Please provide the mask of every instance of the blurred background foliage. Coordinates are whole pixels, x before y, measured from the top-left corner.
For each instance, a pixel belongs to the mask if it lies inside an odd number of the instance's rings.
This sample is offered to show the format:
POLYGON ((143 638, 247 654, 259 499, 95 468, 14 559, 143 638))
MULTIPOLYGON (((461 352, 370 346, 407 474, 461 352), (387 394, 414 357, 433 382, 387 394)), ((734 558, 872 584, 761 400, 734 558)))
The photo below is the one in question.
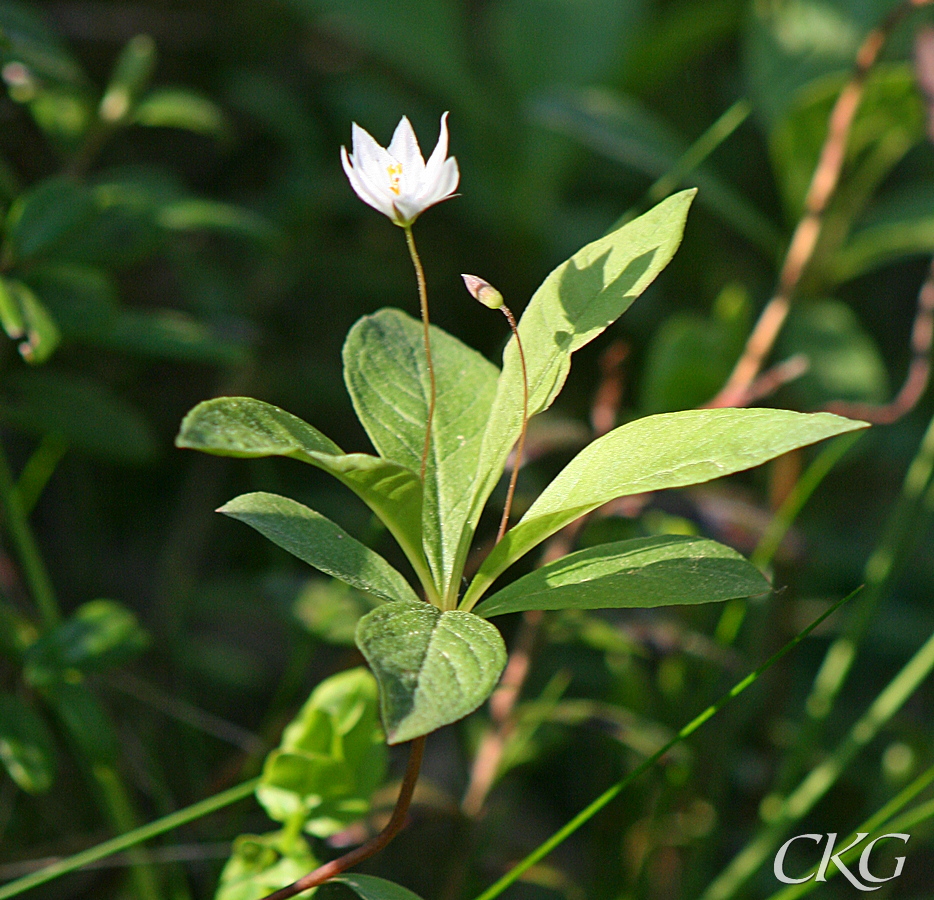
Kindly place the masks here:
MULTIPOLYGON (((384 305, 417 306, 401 233, 358 201, 341 174, 338 152, 355 120, 383 143, 405 113, 429 150, 447 109, 463 195, 427 213, 416 226, 436 322, 496 360, 507 337, 502 321, 470 300, 457 273, 476 272, 497 286, 517 313, 549 270, 583 244, 682 185, 701 188, 679 254, 657 282, 612 331, 579 354, 568 388, 530 440, 534 461, 520 480, 520 508, 588 437, 604 360, 622 360, 613 421, 702 404, 724 383, 771 288, 826 133, 827 116, 865 34, 893 5, 885 0, 0 0, 0 288, 3 535, 0 586, 0 877, 26 873, 29 861, 70 853, 259 773, 264 757, 322 677, 360 663, 351 633, 368 600, 322 579, 213 509, 243 490, 275 490, 303 500, 391 556, 386 537, 340 489, 285 460, 204 459, 172 447, 179 420, 196 401, 224 393, 258 396, 315 423, 347 450, 367 449, 339 376, 340 343, 353 320, 384 305)), ((472 830, 455 815, 484 716, 432 737, 413 827, 371 868, 432 898, 468 897, 563 822, 834 599, 857 586, 933 407, 928 396, 906 418, 867 435, 822 484, 773 561, 777 599, 754 605, 733 642, 717 639, 718 608, 547 617, 503 768, 481 826, 472 830)), ((841 186, 772 361, 805 353, 811 368, 766 402, 812 411, 834 400, 885 402, 898 389, 911 356, 908 336, 934 241, 934 153, 926 136, 928 113, 911 68, 912 35, 934 15, 924 10, 897 28, 870 80, 850 141, 841 186)), ((694 898, 754 830, 760 806, 795 739, 802 704, 831 632, 800 648, 780 674, 653 772, 514 889, 513 897, 694 898)), ((809 458, 799 455, 750 476, 616 510, 585 528, 583 542, 665 531, 705 532, 749 553, 809 458)), ((34 892, 45 897, 210 897, 236 834, 270 832, 270 820, 255 803, 197 823, 164 839, 155 856, 69 877, 34 892)), ((933 628, 929 509, 917 507, 898 553, 904 577, 892 580, 824 739, 831 744, 933 628)), ((891 722, 802 830, 845 832, 934 758, 930 688, 891 722)), ((236 880, 280 839, 270 834, 239 842, 239 870, 227 869, 223 896, 245 898, 236 880)), ((892 896, 917 897, 934 862, 919 840, 892 896)), ((361 815, 385 765, 359 751, 374 780, 348 791, 361 815)), ((313 829, 319 856, 365 832, 313 829)), ((393 779, 372 799, 376 817, 393 797, 393 779)), ((756 885, 763 895, 777 887, 768 870, 756 885)))

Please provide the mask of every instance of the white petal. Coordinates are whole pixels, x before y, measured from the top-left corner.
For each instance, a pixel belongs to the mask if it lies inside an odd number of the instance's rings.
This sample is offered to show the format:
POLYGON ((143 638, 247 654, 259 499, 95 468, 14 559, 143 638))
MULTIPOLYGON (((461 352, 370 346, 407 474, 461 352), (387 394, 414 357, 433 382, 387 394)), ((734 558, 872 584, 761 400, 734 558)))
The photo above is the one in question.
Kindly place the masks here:
POLYGON ((422 211, 426 208, 426 204, 421 203, 411 197, 400 197, 394 201, 393 205, 399 215, 393 217, 397 224, 404 224, 413 222, 422 211))
POLYGON ((459 182, 459 170, 455 157, 449 157, 443 164, 439 174, 432 184, 426 184, 424 194, 419 198, 426 208, 451 196, 456 189, 459 182))
POLYGON ((382 163, 381 155, 386 152, 367 131, 359 126, 354 122, 352 126, 352 143, 353 147, 352 162, 357 169, 368 171, 380 167, 382 163))
POLYGON ((380 191, 376 190, 372 183, 361 170, 355 168, 347 153, 346 148, 342 147, 341 152, 342 164, 351 186, 360 199, 375 209, 393 219, 397 218, 390 202, 380 191))
POLYGON ((439 137, 435 147, 426 165, 424 178, 425 182, 434 182, 437 178, 447 154, 448 146, 448 135, 447 122, 448 112, 445 112, 441 118, 439 137))
POLYGON ((402 164, 404 172, 420 177, 424 170, 424 161, 413 129, 407 117, 403 116, 395 130, 393 137, 387 149, 390 155, 402 164))

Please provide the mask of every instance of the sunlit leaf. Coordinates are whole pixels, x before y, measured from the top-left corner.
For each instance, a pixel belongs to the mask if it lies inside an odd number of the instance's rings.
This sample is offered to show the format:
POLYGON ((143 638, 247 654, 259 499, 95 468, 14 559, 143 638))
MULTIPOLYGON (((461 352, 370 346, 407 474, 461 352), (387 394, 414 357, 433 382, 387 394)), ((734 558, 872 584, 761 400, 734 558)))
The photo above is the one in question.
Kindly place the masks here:
POLYGON ((508 532, 481 565, 462 602, 467 609, 507 567, 560 528, 605 503, 622 496, 696 484, 754 467, 789 451, 835 435, 867 427, 865 423, 824 413, 806 414, 777 409, 703 409, 648 416, 611 431, 583 449, 543 491, 515 527, 508 532))
MULTIPOLYGON (((680 242, 694 190, 673 195, 642 216, 581 249, 549 274, 526 308, 518 325, 528 365, 530 415, 546 410, 561 389, 569 372, 572 353, 589 343, 621 316, 671 259, 680 242)), ((521 430, 523 386, 519 355, 513 338, 507 346, 492 411, 485 431, 465 531, 458 553, 454 571, 459 571, 469 547, 470 538, 484 504, 501 475, 507 458, 521 430)))
POLYGON ((238 497, 219 508, 219 512, 248 524, 282 548, 317 569, 384 600, 416 600, 417 596, 402 575, 381 557, 324 516, 291 499, 266 492, 255 492, 238 497))
POLYGON ((302 420, 274 406, 250 398, 222 397, 200 403, 185 416, 175 445, 218 455, 250 458, 274 456, 288 456, 308 463, 328 472, 356 493, 380 518, 396 539, 423 580, 431 580, 422 548, 421 527, 421 484, 416 473, 395 463, 364 454, 344 454, 331 440, 302 420))
POLYGON ((318 863, 305 839, 285 829, 279 832, 263 835, 242 835, 234 841, 231 856, 221 873, 214 900, 259 900, 276 890, 290 884, 317 867, 318 863))
POLYGON ((293 721, 285 729, 280 746, 267 757, 256 795, 270 817, 287 823, 300 814, 306 831, 319 837, 329 837, 368 813, 371 796, 385 778, 388 757, 382 730, 379 725, 377 685, 372 675, 364 668, 356 668, 333 676, 320 683, 293 721))
MULTIPOLYGON (((442 330, 432 328, 430 345, 438 390, 425 473, 422 523, 425 551, 441 595, 449 588, 469 506, 470 489, 474 481, 480 447, 496 388, 497 369, 482 356, 442 330)), ((343 352, 345 379, 358 415, 380 455, 415 472, 420 471, 430 395, 422 325, 399 310, 387 309, 359 320, 349 332, 343 352)))
POLYGON ((769 590, 769 585, 757 569, 731 548, 706 539, 670 535, 642 538, 602 545, 573 553, 523 576, 476 607, 475 613, 486 617, 524 610, 549 609, 649 608, 657 606, 702 603, 752 596, 769 590))
POLYGON ((424 602, 403 602, 383 605, 363 617, 357 627, 357 644, 369 663, 380 685, 380 700, 383 724, 390 744, 400 743, 428 733, 465 716, 474 710, 490 695, 498 680, 506 661, 505 647, 498 631, 493 625, 473 614, 456 611, 441 612, 437 607, 424 602))

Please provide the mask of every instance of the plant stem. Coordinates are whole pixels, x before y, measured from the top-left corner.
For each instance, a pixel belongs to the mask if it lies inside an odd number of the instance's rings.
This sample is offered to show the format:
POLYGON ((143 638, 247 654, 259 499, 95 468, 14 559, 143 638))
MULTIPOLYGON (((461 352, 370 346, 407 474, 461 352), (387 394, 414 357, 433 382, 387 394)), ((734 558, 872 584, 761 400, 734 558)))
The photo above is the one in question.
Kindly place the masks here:
POLYGON ((507 528, 515 492, 518 475, 522 462, 529 418, 528 411, 529 393, 527 367, 523 348, 514 316, 507 306, 503 305, 501 309, 506 317, 516 342, 521 364, 523 380, 523 404, 522 425, 516 448, 516 453, 501 520, 496 539, 496 544, 501 540, 507 528))
POLYGON ((405 822, 418 777, 424 750, 425 737, 423 736, 411 741, 409 760, 398 798, 391 817, 384 829, 369 841, 352 851, 319 867, 295 882, 266 896, 261 900, 286 900, 302 892, 318 886, 355 866, 384 849, 401 830, 405 822))
POLYGON ((750 840, 708 887, 700 900, 728 900, 738 894, 744 885, 774 853, 785 834, 805 817, 836 783, 856 755, 873 740, 934 669, 934 635, 931 635, 879 694, 836 747, 821 760, 783 800, 780 807, 754 838, 750 840))
MULTIPOLYGON (((99 790, 106 813, 118 831, 132 831, 138 820, 127 790, 118 772, 114 766, 102 763, 91 764, 91 772, 99 790)), ((129 874, 137 900, 158 900, 162 896, 156 871, 149 860, 148 856, 139 846, 130 850, 131 869, 129 874)))
POLYGON ((747 341, 743 353, 723 388, 706 406, 715 408, 748 405, 748 392, 772 348, 784 323, 804 272, 813 256, 823 229, 826 210, 839 182, 852 125, 861 101, 867 79, 879 56, 880 51, 897 24, 913 9, 928 5, 934 0, 902 0, 866 37, 857 52, 855 70, 838 97, 830 115, 827 134, 805 198, 805 211, 795 228, 779 273, 776 293, 764 308, 747 341))
POLYGON ((430 385, 430 393, 426 424, 425 438, 421 461, 420 478, 424 482, 428 456, 430 447, 430 440, 436 401, 436 381, 430 345, 430 327, 427 296, 427 290, 423 267, 415 245, 411 224, 404 226, 407 245, 416 273, 422 321, 423 322, 426 362, 430 385))
POLYGON ((168 815, 162 818, 74 855, 58 861, 42 869, 0 887, 0 900, 7 900, 35 887, 138 845, 150 839, 217 811, 251 795, 260 781, 256 778, 168 815))
POLYGON ((838 601, 755 670, 739 682, 729 691, 679 731, 671 740, 645 760, 631 772, 608 789, 480 895, 474 900, 492 900, 501 894, 527 871, 545 857, 612 801, 617 795, 663 757, 668 751, 695 732, 732 700, 745 690, 793 649, 819 625, 828 618, 854 595, 850 594, 838 601))
POLYGON ((47 628, 60 623, 61 615, 50 578, 44 564, 15 485, 6 454, 0 444, 0 503, 6 518, 6 525, 17 551, 29 589, 47 628))

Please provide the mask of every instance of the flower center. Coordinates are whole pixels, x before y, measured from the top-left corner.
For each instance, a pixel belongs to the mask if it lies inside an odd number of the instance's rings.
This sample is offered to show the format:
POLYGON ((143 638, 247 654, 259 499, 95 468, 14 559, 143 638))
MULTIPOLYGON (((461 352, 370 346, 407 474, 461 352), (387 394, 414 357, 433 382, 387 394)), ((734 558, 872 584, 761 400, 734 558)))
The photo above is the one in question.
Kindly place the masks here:
POLYGON ((397 196, 401 194, 400 183, 403 168, 401 163, 396 162, 387 166, 387 173, 389 177, 389 190, 397 196))

